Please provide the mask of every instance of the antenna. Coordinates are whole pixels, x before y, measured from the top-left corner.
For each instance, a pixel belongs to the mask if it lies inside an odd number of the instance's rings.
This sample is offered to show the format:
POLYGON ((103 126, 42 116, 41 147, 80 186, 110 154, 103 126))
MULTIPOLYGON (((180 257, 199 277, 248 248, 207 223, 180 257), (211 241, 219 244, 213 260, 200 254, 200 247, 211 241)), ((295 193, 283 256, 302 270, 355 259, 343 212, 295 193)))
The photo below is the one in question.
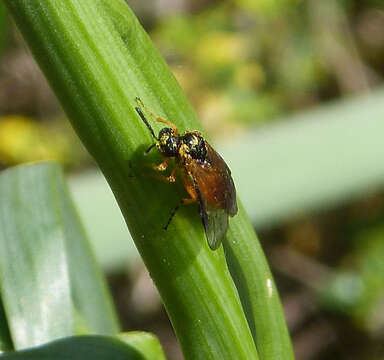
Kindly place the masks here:
POLYGON ((146 151, 145 149, 145 154, 148 154, 156 145, 156 143, 152 144, 146 151))
POLYGON ((157 140, 158 140, 158 139, 155 134, 151 126, 150 125, 142 112, 139 107, 135 107, 135 109, 147 127, 151 133, 153 137, 157 140))

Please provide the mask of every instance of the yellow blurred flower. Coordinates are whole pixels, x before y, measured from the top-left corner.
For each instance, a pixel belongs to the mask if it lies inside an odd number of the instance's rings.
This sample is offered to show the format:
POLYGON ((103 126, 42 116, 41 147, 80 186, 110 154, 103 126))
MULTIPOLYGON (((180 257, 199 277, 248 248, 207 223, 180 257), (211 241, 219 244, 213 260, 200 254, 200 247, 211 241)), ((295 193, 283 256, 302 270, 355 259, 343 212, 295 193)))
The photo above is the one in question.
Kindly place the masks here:
POLYGON ((241 88, 248 89, 258 89, 264 84, 265 80, 265 73, 261 65, 257 63, 250 63, 239 66, 235 71, 234 80, 235 84, 241 88))
POLYGON ((234 63, 238 63, 247 58, 248 51, 247 40, 244 36, 238 34, 227 32, 212 32, 207 34, 204 38, 202 38, 196 50, 195 56, 198 62, 204 65, 224 65, 234 63))
POLYGON ((66 145, 56 136, 41 126, 30 118, 17 115, 9 115, 11 116, 0 117, 0 162, 7 166, 15 165, 20 163, 52 159, 61 162, 65 162, 66 145))

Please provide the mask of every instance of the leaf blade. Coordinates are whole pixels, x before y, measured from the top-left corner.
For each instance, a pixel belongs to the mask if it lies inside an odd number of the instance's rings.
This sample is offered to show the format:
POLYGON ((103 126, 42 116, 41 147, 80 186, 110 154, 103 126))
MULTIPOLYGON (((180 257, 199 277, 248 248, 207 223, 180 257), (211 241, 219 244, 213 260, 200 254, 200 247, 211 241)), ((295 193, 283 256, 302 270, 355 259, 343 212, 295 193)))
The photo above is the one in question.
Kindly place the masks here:
POLYGON ((117 331, 116 319, 105 291, 105 285, 96 270, 89 253, 80 224, 68 197, 60 168, 52 163, 42 163, 34 165, 21 166, 5 170, 0 177, 0 196, 2 200, 0 207, 0 288, 12 339, 16 349, 29 347, 58 338, 76 334, 76 326, 80 315, 88 332, 113 333, 117 331), (77 245, 75 257, 71 254, 69 234, 76 235, 71 238, 82 243, 77 245), (94 301, 89 302, 89 293, 78 288, 91 289, 94 301), (74 260, 80 257, 82 262, 78 266, 74 260), (88 309, 84 310, 84 304, 88 301, 88 309), (63 221, 63 210, 68 211, 63 221))
POLYGON ((0 355, 0 359, 6 360, 11 359, 27 360, 38 359, 75 360, 82 360, 86 358, 90 358, 96 360, 112 359, 117 360, 161 360, 165 359, 164 355, 155 337, 150 334, 145 333, 138 337, 142 339, 131 342, 129 334, 122 335, 123 341, 115 337, 95 336, 80 336, 61 339, 30 349, 14 352, 10 352, 0 355), (142 342, 141 346, 137 346, 138 341, 142 342))

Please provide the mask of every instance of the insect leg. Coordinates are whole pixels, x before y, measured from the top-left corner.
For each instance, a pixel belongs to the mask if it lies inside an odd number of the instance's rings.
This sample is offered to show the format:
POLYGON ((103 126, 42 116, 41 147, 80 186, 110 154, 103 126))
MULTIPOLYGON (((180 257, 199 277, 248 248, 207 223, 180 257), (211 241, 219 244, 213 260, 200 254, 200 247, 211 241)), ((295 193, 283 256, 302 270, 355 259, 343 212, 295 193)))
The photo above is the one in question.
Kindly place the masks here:
POLYGON ((170 216, 166 225, 164 228, 166 231, 177 211, 182 205, 187 204, 195 203, 197 200, 197 196, 193 185, 187 180, 187 176, 185 174, 183 177, 183 182, 186 189, 188 193, 191 197, 189 198, 185 198, 180 200, 180 202, 174 209, 170 215, 170 216))
MULTIPOLYGON (((160 179, 161 180, 173 183, 176 181, 177 169, 177 167, 175 167, 171 174, 168 176, 161 175, 159 174, 155 174, 156 178, 160 179)), ((161 163, 159 166, 162 165, 161 163)))
POLYGON ((168 219, 167 223, 164 228, 164 230, 168 230, 167 229, 171 222, 177 211, 182 205, 189 204, 196 202, 196 198, 184 198, 186 199, 181 199, 180 203, 176 206, 170 215, 169 219, 168 219))
POLYGON ((136 97, 136 100, 141 107, 148 113, 158 122, 166 124, 172 128, 175 135, 178 135, 178 130, 175 124, 174 124, 170 121, 157 116, 146 107, 143 102, 140 98, 136 97))
POLYGON ((146 164, 146 166, 148 166, 154 169, 154 170, 161 171, 165 171, 167 168, 169 164, 170 158, 166 158, 163 162, 157 165, 152 163, 150 164, 146 164))
POLYGON ((156 121, 162 123, 169 125, 172 129, 175 135, 177 136, 178 134, 178 130, 177 126, 170 121, 162 118, 160 117, 156 117, 156 121))

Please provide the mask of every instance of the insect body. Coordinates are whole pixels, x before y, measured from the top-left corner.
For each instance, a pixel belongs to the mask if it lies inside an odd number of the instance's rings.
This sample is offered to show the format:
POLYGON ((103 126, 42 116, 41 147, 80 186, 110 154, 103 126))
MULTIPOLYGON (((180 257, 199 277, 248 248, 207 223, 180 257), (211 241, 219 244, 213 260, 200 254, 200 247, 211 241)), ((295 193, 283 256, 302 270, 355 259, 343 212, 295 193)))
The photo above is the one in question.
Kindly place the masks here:
POLYGON ((152 166, 157 170, 162 171, 166 169, 171 158, 175 158, 177 166, 168 177, 161 177, 166 180, 172 182, 176 181, 176 173, 178 168, 182 168, 182 178, 184 186, 190 197, 182 200, 172 213, 165 227, 167 228, 180 205, 189 203, 198 202, 200 215, 202 220, 209 246, 213 250, 217 249, 225 235, 228 227, 228 216, 233 216, 237 213, 236 192, 229 168, 219 154, 205 141, 200 132, 196 131, 187 131, 180 135, 176 126, 169 121, 156 116, 148 110, 140 99, 136 98, 139 105, 135 109, 149 130, 156 141, 147 149, 146 154, 155 147, 166 158, 161 164, 152 166), (144 109, 159 122, 170 125, 161 129, 157 137, 144 115, 140 107, 144 109))

